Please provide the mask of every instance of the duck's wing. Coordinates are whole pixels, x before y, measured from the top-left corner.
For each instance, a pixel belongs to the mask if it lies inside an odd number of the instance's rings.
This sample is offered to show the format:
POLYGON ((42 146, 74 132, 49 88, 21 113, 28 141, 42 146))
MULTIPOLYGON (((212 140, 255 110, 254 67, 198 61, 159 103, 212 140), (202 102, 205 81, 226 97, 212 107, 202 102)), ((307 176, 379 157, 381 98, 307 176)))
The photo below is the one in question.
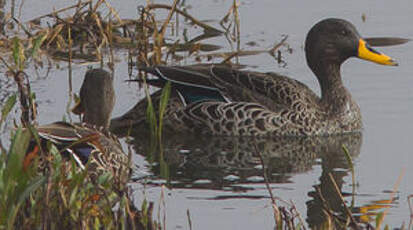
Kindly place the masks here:
POLYGON ((319 97, 310 89, 302 83, 294 79, 272 72, 264 73, 249 71, 243 71, 227 68, 223 68, 220 66, 212 66, 210 70, 211 76, 211 80, 219 89, 225 97, 230 97, 232 101, 246 101, 261 104, 274 111, 281 109, 293 109, 298 110, 303 109, 297 107, 304 107, 308 105, 314 106, 318 105, 319 97))
POLYGON ((48 141, 54 144, 64 157, 74 156, 73 158, 79 166, 80 168, 84 169, 87 162, 91 153, 95 148, 94 146, 90 144, 89 140, 96 139, 96 135, 88 129, 86 134, 85 132, 81 133, 77 132, 76 126, 65 122, 55 122, 49 124, 43 125, 36 127, 36 129, 39 139, 38 141, 33 138, 29 144, 29 148, 26 154, 25 161, 25 167, 27 167, 33 159, 41 153, 40 149, 45 150, 48 148, 48 141))
MULTIPOLYGON (((123 151, 121 146, 116 137, 110 133, 85 124, 81 125, 76 125, 63 122, 56 122, 36 127, 39 138, 39 142, 33 139, 30 143, 24 159, 24 167, 27 168, 33 160, 43 153, 41 150, 47 150, 49 141, 53 143, 64 158, 70 158, 74 160, 81 170, 86 169, 92 181, 96 181, 99 176, 109 172, 114 178, 114 185, 116 189, 123 185, 129 177, 130 173, 130 169, 128 157, 123 151)), ((39 167, 41 169, 45 166, 43 158, 40 158, 39 167)))
POLYGON ((81 136, 75 132, 76 130, 75 126, 69 123, 65 122, 55 122, 50 124, 42 125, 37 127, 37 131, 40 137, 50 140, 53 142, 70 142, 78 140, 81 136))
POLYGON ((223 97, 221 93, 211 80, 211 76, 209 74, 210 65, 198 64, 199 65, 179 66, 163 66, 143 67, 139 67, 140 70, 156 76, 156 79, 146 79, 147 83, 156 87, 163 87, 167 81, 172 82, 172 88, 177 94, 185 105, 196 102, 206 100, 226 101, 227 99, 223 97))
MULTIPOLYGON (((91 126, 85 124, 81 125, 76 125, 65 122, 55 122, 50 124, 39 126, 36 129, 40 138, 42 147, 45 147, 47 142, 49 141, 56 145, 59 150, 65 156, 72 155, 75 160, 81 168, 84 168, 86 164, 90 159, 92 154, 96 156, 92 158, 100 157, 96 162, 103 164, 118 154, 120 158, 124 157, 123 151, 118 139, 108 132, 104 132, 91 126)), ((33 141, 32 145, 38 144, 33 141)))
MULTIPOLYGON (((217 90, 216 86, 210 81, 210 71, 211 65, 202 65, 198 65, 176 66, 164 66, 160 65, 158 66, 144 67, 146 66, 139 67, 138 66, 139 70, 149 73, 158 77, 161 82, 169 81, 174 84, 186 86, 191 87, 197 87, 206 89, 217 90)), ((155 86, 161 86, 164 84, 153 84, 157 80, 152 81, 148 81, 149 84, 152 84, 155 86)))
POLYGON ((310 89, 305 85, 298 81, 275 73, 263 73, 248 71, 243 71, 238 68, 232 68, 227 65, 215 64, 209 65, 173 66, 164 66, 146 67, 141 69, 158 77, 157 79, 149 80, 148 83, 157 86, 161 86, 167 81, 172 82, 180 95, 188 102, 193 102, 202 101, 194 95, 202 95, 201 99, 208 99, 217 101, 230 102, 240 101, 257 103, 263 105, 272 110, 277 110, 281 108, 285 108, 302 107, 308 104, 318 104, 319 97, 310 89))

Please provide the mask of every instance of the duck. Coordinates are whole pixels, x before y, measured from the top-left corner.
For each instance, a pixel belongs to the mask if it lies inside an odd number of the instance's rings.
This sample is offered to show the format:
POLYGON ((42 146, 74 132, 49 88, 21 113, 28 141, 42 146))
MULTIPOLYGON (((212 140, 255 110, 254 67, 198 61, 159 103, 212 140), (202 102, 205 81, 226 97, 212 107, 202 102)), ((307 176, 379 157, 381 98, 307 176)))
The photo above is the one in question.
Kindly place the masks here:
MULTIPOLYGON (((307 64, 317 79, 321 89, 320 96, 298 80, 273 72, 266 73, 242 70, 223 64, 199 64, 183 66, 140 66, 139 70, 154 77, 146 79, 147 84, 160 88, 164 87, 167 82, 171 82, 171 89, 170 102, 162 123, 174 132, 185 133, 196 133, 204 135, 231 136, 319 136, 358 132, 362 131, 362 117, 359 106, 343 83, 340 70, 343 63, 348 59, 354 57, 387 66, 397 66, 398 64, 394 59, 372 48, 369 44, 367 39, 363 39, 353 24, 346 20, 335 18, 328 18, 320 21, 313 26, 307 34, 305 42, 305 54, 307 64)), ((142 99, 137 105, 120 117, 113 119, 111 129, 118 129, 122 127, 138 125, 144 122, 142 112, 147 104, 146 99, 142 99)), ((161 92, 157 92, 152 95, 153 104, 156 105, 161 92)), ((378 40, 369 38, 379 46, 378 40)))
MULTIPOLYGON (((80 91, 80 98, 72 110, 73 113, 78 114, 82 116, 82 123, 74 124, 66 122, 60 121, 35 127, 39 137, 37 141, 34 138, 30 141, 28 149, 24 159, 23 165, 26 169, 33 161, 37 157, 46 150, 49 142, 53 143, 62 155, 67 159, 73 158, 77 165, 82 170, 87 170, 88 175, 92 181, 96 181, 99 176, 107 172, 111 173, 117 184, 121 183, 125 183, 128 178, 130 171, 128 156, 124 152, 120 143, 116 136, 109 132, 110 117, 115 103, 115 96, 112 77, 110 73, 102 69, 91 69, 86 72, 80 91)), ((41 162, 39 162, 39 168, 41 168, 41 162)))

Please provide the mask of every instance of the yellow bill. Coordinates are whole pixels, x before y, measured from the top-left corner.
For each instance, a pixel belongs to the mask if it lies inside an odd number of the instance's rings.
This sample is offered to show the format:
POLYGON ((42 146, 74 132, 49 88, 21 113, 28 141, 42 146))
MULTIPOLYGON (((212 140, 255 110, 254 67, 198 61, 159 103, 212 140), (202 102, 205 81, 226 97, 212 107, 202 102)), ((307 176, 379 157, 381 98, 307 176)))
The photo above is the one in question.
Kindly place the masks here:
POLYGON ((377 51, 373 49, 367 44, 365 40, 361 39, 359 40, 358 53, 358 57, 362 59, 366 60, 380 64, 385 65, 397 66, 398 64, 397 62, 390 57, 377 51))

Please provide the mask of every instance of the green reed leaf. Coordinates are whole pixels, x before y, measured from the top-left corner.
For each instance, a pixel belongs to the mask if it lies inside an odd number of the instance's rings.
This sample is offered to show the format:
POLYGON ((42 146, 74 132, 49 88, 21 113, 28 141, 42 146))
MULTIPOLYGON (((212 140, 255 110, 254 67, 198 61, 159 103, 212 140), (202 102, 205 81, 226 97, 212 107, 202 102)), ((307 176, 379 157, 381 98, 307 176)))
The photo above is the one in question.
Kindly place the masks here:
POLYGON ((46 33, 39 35, 33 42, 33 46, 31 54, 31 57, 36 57, 39 50, 43 43, 47 37, 47 33, 46 33))
POLYGON ((159 117, 158 136, 160 142, 161 140, 162 130, 163 124, 163 120, 168 103, 170 97, 171 89, 171 83, 169 82, 168 81, 162 90, 159 107, 159 117))
POLYGON ((13 94, 8 98, 3 107, 1 113, 0 125, 2 124, 8 115, 15 105, 16 104, 17 94, 13 94))

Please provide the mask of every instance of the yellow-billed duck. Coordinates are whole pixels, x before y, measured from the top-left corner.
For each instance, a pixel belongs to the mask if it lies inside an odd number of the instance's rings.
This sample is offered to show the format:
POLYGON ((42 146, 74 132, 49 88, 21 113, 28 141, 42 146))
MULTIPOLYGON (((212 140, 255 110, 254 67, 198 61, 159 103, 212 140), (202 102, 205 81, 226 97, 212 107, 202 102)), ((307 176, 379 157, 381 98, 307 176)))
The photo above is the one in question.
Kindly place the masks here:
MULTIPOLYGON (((367 42, 360 35, 351 23, 342 19, 329 18, 319 22, 311 28, 307 35, 305 43, 306 62, 317 78, 321 89, 321 98, 301 82, 276 73, 264 73, 240 70, 219 64, 194 65, 190 66, 164 66, 140 67, 140 70, 155 75, 156 79, 148 79, 147 83, 154 86, 161 87, 170 80, 172 86, 171 101, 167 109, 164 124, 169 128, 177 132, 193 132, 214 135, 264 135, 297 136, 327 135, 358 131, 362 129, 362 121, 359 107, 342 81, 340 67, 348 58, 356 57, 383 65, 396 66, 397 62, 391 58, 371 48, 367 42)), ((128 112, 121 117, 114 119, 112 129, 117 129, 131 125, 142 124, 147 101, 144 99, 128 112)), ((158 104, 160 92, 156 92, 153 96, 154 106, 158 104)), ((391 38, 381 45, 391 45, 391 38)), ((369 39, 379 45, 381 40, 369 39)))

